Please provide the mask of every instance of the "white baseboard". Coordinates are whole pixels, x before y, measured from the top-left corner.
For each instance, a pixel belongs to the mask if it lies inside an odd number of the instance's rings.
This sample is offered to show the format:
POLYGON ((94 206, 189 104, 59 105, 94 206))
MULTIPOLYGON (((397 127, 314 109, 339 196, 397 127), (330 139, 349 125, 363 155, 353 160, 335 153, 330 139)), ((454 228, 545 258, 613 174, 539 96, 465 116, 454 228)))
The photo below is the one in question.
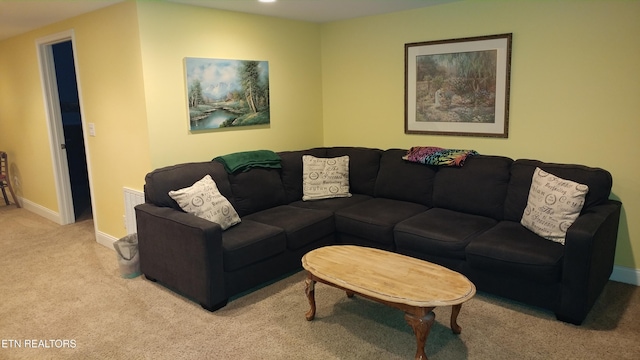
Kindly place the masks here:
POLYGON ((118 240, 118 238, 116 238, 110 235, 96 230, 96 241, 100 244, 110 249, 111 250, 115 251, 114 246, 113 247, 114 242, 118 240))
POLYGON ((62 225, 62 221, 59 213, 51 210, 40 205, 23 198, 19 198, 20 203, 24 209, 25 209, 54 222, 58 224, 62 225))
MULTIPOLYGON (((51 210, 40 205, 23 198, 19 198, 20 203, 24 209, 32 212, 38 215, 56 223, 62 225, 61 217, 59 213, 51 210)), ((114 251, 113 243, 118 240, 118 239, 108 234, 101 232, 96 229, 95 236, 98 243, 114 251)))
POLYGON ((637 286, 640 286, 640 269, 637 269, 619 266, 614 266, 612 274, 610 280, 621 282, 637 286))

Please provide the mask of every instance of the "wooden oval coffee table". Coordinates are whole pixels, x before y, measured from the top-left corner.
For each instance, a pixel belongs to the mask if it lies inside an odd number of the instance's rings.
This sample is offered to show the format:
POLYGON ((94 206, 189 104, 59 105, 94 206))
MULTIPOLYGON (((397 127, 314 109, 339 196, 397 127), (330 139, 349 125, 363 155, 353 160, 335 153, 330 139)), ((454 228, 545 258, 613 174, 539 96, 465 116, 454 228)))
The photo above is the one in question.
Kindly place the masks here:
POLYGON ((346 291, 347 296, 351 297, 355 294, 401 310, 405 312, 405 319, 412 328, 416 337, 417 345, 415 359, 427 359, 424 349, 427 337, 436 317, 432 310, 438 306, 452 306, 450 325, 453 333, 460 334, 461 328, 456 322, 463 303, 472 298, 476 291, 474 284, 461 274, 441 266, 418 259, 378 249, 349 245, 336 245, 319 248, 309 252, 302 259, 302 264, 307 273, 305 284, 305 291, 310 304, 310 309, 306 314, 306 320, 313 320, 316 312, 315 295, 315 283, 320 282, 346 291))

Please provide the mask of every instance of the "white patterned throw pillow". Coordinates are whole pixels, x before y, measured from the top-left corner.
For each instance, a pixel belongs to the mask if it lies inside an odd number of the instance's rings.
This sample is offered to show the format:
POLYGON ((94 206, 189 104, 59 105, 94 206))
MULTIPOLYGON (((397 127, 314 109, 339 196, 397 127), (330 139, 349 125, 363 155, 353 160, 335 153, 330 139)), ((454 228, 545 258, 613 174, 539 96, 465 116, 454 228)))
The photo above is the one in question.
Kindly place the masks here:
POLYGON ((302 156, 303 166, 303 201, 342 197, 351 197, 349 190, 349 156, 344 156, 332 158, 319 158, 309 155, 302 156))
POLYGON ((213 180, 210 175, 206 176, 189 187, 169 192, 169 196, 174 199, 185 212, 193 214, 199 217, 219 224, 223 230, 224 230, 240 222, 241 220, 231 203, 220 193, 215 182, 213 180))
POLYGON ((579 216, 585 201, 585 197, 589 190, 587 185, 560 178, 537 167, 533 176, 526 207, 520 224, 544 238, 564 245, 567 230, 579 216))

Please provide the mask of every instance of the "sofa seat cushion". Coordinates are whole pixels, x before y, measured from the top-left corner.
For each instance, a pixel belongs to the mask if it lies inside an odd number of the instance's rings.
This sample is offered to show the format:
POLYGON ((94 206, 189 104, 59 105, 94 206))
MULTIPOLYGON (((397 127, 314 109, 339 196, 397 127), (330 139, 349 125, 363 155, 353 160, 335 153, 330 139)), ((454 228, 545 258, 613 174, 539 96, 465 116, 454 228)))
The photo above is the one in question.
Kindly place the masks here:
POLYGON ((294 250, 314 242, 332 234, 335 232, 333 213, 331 211, 310 209, 301 208, 287 205, 283 205, 255 213, 243 218, 277 227, 283 229, 286 235, 286 242, 289 249, 294 250))
POLYGON ((286 251, 286 237, 284 232, 281 228, 253 221, 244 218, 242 222, 230 228, 222 233, 223 258, 225 271, 233 271, 276 255, 286 251))
POLYGON ((340 209, 345 208, 370 199, 372 198, 371 196, 359 194, 352 194, 352 196, 347 198, 339 198, 325 199, 309 201, 302 201, 302 200, 293 202, 289 205, 297 207, 311 209, 326 210, 334 212, 340 209))
POLYGON ((349 207, 335 211, 336 230, 338 232, 363 238, 381 244, 393 244, 394 238, 393 229, 397 223, 422 212, 426 211, 428 207, 418 204, 409 202, 380 198, 373 198, 349 207))
POLYGON ((406 250, 445 257, 460 259, 465 259, 465 248, 475 237, 499 223, 494 219, 481 216, 466 214, 445 209, 434 208, 403 221, 396 225, 394 232, 396 247, 399 251, 406 250))
POLYGON ((502 221, 497 225, 478 236, 466 248, 466 255, 469 266, 473 268, 518 276, 542 283, 552 283, 560 281, 564 248, 561 244, 549 241, 528 230, 518 222, 502 221))

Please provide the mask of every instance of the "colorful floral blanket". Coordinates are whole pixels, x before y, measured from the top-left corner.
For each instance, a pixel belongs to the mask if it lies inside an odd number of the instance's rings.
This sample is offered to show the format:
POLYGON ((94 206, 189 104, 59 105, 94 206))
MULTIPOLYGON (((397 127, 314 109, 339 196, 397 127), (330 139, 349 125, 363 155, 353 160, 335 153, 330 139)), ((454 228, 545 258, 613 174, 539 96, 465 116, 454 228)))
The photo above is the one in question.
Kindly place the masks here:
POLYGON ((432 147, 416 146, 409 149, 406 155, 402 157, 405 160, 429 165, 444 166, 455 166, 459 167, 463 166, 465 161, 468 156, 479 155, 475 150, 446 149, 438 147, 432 147))

